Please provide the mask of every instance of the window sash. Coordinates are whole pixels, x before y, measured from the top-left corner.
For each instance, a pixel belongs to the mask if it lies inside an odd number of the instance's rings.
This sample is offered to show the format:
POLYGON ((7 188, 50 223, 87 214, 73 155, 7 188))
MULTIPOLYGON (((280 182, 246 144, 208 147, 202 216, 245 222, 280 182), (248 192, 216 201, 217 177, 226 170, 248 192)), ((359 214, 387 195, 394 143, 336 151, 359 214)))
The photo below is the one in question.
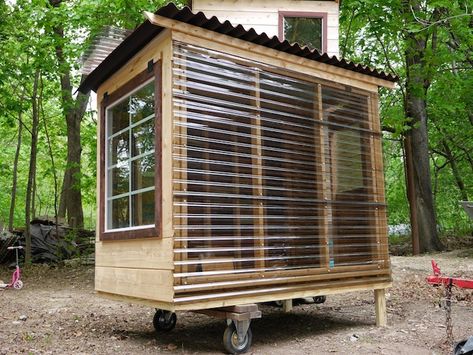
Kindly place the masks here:
MULTIPOLYGON (((151 79, 143 83, 108 106, 105 111, 105 132, 106 137, 105 152, 105 166, 107 171, 105 175, 105 232, 132 229, 136 229, 153 227, 155 224, 149 224, 133 226, 134 220, 134 214, 133 197, 141 193, 147 192, 156 190, 154 186, 136 190, 133 189, 133 162, 141 158, 154 154, 154 148, 132 157, 132 141, 133 129, 155 118, 155 111, 151 114, 134 123, 133 117, 130 111, 131 102, 133 95, 154 82, 154 78, 151 79), (112 144, 113 138, 118 137, 124 133, 128 133, 128 155, 125 161, 110 165, 109 159, 113 159, 114 152, 110 150, 110 144, 112 144), (125 102, 128 102, 127 106, 128 110, 128 126, 116 132, 112 133, 109 126, 111 122, 110 116, 114 107, 125 102), (127 192, 115 195, 113 195, 113 183, 111 179, 110 173, 115 168, 128 165, 127 179, 128 177, 128 187, 127 192), (128 218, 128 227, 112 227, 116 221, 114 221, 113 210, 110 205, 116 200, 128 197, 128 208, 127 212, 128 218)), ((153 85, 153 108, 154 106, 154 95, 156 94, 155 85, 153 85)), ((153 141, 153 145, 155 141, 156 130, 154 128, 153 141)), ((154 164, 154 171, 153 178, 156 173, 156 161, 154 164)))
MULTIPOLYGON (((328 24, 327 20, 328 14, 325 12, 315 12, 293 11, 279 11, 279 15, 278 36, 281 41, 285 40, 285 36, 284 25, 286 18, 317 18, 321 19, 321 48, 317 48, 318 52, 324 53, 327 51, 328 31, 328 24)), ((303 47, 306 44, 302 43, 298 43, 303 47)))

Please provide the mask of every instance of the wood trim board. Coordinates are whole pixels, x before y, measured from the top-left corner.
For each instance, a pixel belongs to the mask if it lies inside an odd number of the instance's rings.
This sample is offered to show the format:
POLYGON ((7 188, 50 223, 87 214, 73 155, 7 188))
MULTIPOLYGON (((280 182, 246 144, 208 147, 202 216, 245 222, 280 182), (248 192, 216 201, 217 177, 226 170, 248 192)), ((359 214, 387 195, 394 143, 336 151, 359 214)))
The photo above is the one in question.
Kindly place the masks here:
POLYGON ((162 158, 161 149, 161 133, 162 111, 161 99, 162 83, 162 62, 161 60, 156 63, 152 62, 152 70, 146 69, 135 76, 109 95, 106 92, 100 102, 100 135, 99 139, 100 143, 100 172, 99 177, 100 181, 99 196, 99 240, 103 241, 110 240, 137 239, 158 237, 162 237, 162 175, 161 162, 162 158), (133 229, 122 231, 105 231, 106 191, 105 183, 106 179, 105 175, 107 170, 105 164, 106 149, 105 135, 106 111, 107 107, 115 102, 128 93, 154 77, 155 93, 155 123, 155 210, 155 226, 151 228, 133 229))

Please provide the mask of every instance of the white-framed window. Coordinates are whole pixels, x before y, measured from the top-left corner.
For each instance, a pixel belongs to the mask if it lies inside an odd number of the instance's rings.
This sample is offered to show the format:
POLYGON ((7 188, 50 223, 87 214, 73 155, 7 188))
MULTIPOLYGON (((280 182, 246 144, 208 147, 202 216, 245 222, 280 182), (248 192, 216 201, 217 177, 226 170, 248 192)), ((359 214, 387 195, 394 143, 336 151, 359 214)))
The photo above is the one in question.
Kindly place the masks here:
POLYGON ((316 49, 320 52, 326 52, 327 48, 327 13, 311 12, 281 11, 279 13, 279 38, 282 40, 286 40, 291 43, 297 43, 301 46, 307 46, 312 49, 316 49))
POLYGON ((155 164, 155 87, 154 78, 142 85, 106 107, 105 114, 105 203, 105 232, 145 228, 149 228, 155 226, 155 164))

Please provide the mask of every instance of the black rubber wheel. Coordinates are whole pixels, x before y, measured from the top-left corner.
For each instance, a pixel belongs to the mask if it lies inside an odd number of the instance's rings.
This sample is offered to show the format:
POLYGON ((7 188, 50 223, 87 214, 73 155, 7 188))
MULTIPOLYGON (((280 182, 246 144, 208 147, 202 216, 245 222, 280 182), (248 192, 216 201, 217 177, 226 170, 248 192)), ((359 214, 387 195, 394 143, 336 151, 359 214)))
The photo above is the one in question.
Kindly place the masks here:
POLYGON ((175 326, 177 321, 177 317, 175 313, 172 313, 170 316, 166 317, 168 311, 157 309, 155 314, 153 318, 153 325, 156 331, 171 331, 175 326))
POLYGON ((456 344, 454 351, 454 355, 468 355, 473 354, 473 351, 469 351, 465 353, 462 352, 462 350, 463 346, 467 343, 468 339, 466 340, 464 340, 456 344))
POLYGON ((313 297, 315 305, 316 304, 320 304, 325 303, 326 299, 326 296, 316 296, 314 297, 313 297))
POLYGON ((251 328, 249 328, 244 338, 243 342, 240 343, 238 340, 238 336, 236 328, 234 323, 232 322, 225 330, 223 337, 223 343, 226 351, 231 354, 241 354, 247 352, 251 346, 252 340, 252 335, 251 328))

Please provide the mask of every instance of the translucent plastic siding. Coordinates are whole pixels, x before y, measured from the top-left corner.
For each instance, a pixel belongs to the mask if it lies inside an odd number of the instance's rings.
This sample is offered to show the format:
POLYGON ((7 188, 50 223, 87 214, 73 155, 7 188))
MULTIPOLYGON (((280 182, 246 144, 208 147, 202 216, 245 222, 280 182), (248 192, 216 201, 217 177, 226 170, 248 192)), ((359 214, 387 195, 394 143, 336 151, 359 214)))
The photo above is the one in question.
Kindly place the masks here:
MULTIPOLYGON (((251 62, 234 56, 175 42, 173 64, 173 176, 175 247, 175 285, 209 284, 231 279, 241 281, 270 276, 292 275, 307 269, 315 273, 332 272, 340 268, 364 266, 378 268, 387 261, 383 195, 376 162, 382 160, 374 146, 379 144, 380 134, 372 129, 373 101, 369 94, 353 88, 325 82, 251 62)), ((182 291, 192 287, 182 285, 182 291)))

